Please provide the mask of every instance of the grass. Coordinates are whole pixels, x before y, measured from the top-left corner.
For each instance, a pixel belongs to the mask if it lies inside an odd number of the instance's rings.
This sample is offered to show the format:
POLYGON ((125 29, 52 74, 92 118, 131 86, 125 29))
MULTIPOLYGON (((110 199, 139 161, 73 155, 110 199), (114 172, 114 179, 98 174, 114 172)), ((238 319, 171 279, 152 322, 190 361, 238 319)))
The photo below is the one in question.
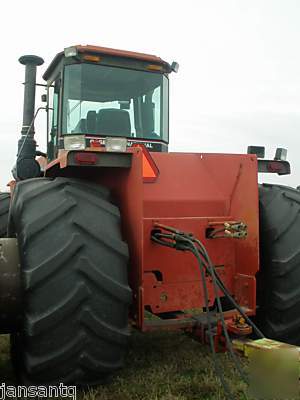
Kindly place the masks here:
MULTIPOLYGON (((206 400, 225 399, 224 393, 215 376, 211 357, 208 347, 203 346, 182 333, 176 332, 164 332, 148 334, 142 334, 134 331, 130 344, 129 352, 125 368, 113 377, 110 382, 105 385, 79 393, 78 398, 82 400, 195 400, 201 399, 206 400)), ((13 374, 9 356, 9 337, 0 335, 0 381, 9 384, 16 384, 13 374)), ((236 399, 247 399, 243 393, 244 385, 238 378, 227 354, 218 354, 224 373, 227 378, 236 399)))

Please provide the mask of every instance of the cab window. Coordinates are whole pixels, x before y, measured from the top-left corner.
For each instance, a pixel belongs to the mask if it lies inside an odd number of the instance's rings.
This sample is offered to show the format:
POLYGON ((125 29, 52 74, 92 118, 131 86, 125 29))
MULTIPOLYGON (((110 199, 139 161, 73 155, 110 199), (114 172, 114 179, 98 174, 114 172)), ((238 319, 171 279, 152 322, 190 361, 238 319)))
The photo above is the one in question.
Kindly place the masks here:
POLYGON ((65 67, 64 76, 64 85, 62 119, 62 134, 86 134, 104 136, 123 136, 137 138, 162 140, 168 143, 168 79, 164 74, 122 68, 88 64, 73 64, 65 67))

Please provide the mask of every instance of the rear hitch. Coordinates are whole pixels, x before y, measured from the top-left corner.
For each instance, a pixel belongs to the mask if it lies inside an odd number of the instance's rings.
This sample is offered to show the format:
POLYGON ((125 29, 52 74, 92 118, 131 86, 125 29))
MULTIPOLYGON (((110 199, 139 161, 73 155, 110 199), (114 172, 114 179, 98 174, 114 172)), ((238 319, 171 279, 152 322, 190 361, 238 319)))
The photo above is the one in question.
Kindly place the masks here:
MULTIPOLYGON (((248 324, 247 324, 245 320, 237 310, 233 310, 229 311, 223 312, 224 319, 226 328, 231 337, 238 338, 244 338, 250 335, 253 331, 252 327, 248 324)), ((212 327, 211 332, 213 334, 215 351, 218 352, 223 352, 228 350, 225 336, 224 331, 219 313, 214 313, 210 311, 211 315, 211 323, 212 327)), ((208 324, 208 319, 207 312, 197 315, 192 316, 197 322, 197 324, 192 331, 192 336, 197 340, 203 344, 209 344, 209 336, 210 334, 208 324)))

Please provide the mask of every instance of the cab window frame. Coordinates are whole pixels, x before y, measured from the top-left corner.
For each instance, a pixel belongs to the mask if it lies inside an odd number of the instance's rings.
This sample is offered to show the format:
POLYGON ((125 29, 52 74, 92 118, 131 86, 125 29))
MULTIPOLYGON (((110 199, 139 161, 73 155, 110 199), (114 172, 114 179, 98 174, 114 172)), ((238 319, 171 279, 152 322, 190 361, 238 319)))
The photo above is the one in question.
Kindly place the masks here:
POLYGON ((57 155, 58 150, 59 146, 59 139, 61 135, 61 110, 62 88, 62 71, 60 71, 55 78, 47 82, 47 154, 49 160, 53 160, 57 155), (55 116, 57 124, 56 127, 55 134, 52 133, 54 120, 55 116), (57 99, 54 110, 54 102, 55 94, 57 94, 57 99), (50 95, 50 90, 52 92, 50 95), (56 140, 53 139, 56 138, 56 140))

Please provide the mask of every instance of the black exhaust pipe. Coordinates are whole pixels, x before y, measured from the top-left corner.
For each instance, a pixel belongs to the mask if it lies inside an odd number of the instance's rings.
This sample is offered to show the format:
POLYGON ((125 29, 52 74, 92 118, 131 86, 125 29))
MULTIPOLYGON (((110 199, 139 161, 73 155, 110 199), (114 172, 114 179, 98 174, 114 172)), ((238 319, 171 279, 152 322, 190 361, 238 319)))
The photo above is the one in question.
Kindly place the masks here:
POLYGON ((18 142, 18 152, 16 165, 13 170, 13 174, 16 180, 23 180, 40 176, 40 165, 35 161, 36 153, 36 142, 34 138, 35 129, 34 131, 35 104, 36 72, 37 66, 42 65, 45 61, 41 58, 34 55, 25 55, 19 58, 19 62, 25 66, 24 98, 23 113, 23 121, 20 140, 18 142))

